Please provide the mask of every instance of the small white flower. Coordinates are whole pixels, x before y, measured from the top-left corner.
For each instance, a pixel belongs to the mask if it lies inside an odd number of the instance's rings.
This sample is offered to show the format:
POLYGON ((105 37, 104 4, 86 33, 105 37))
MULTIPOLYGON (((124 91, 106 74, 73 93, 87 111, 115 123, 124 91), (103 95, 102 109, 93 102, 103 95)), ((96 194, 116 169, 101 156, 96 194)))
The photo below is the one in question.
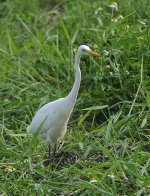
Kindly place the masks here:
POLYGON ((118 21, 118 19, 117 18, 113 18, 112 17, 111 22, 115 22, 114 23, 118 21))
POLYGON ((125 18, 121 15, 120 15, 116 18, 121 19, 125 18))
POLYGON ((91 180, 90 181, 91 185, 93 183, 97 183, 97 180, 93 179, 91 180))
POLYGON ((117 11, 118 7, 117 3, 114 1, 109 5, 108 4, 109 7, 117 11))
POLYGON ((103 51, 105 56, 108 56, 109 55, 109 51, 105 50, 103 51))
POLYGON ((7 166, 7 168, 6 166, 4 170, 10 172, 12 172, 16 170, 13 166, 7 166))
POLYGON ((108 175, 107 176, 113 179, 116 177, 112 174, 110 174, 108 175))
POLYGON ((22 162, 27 163, 30 161, 28 159, 23 159, 25 160, 22 162))
POLYGON ((146 25, 146 22, 143 20, 138 20, 141 25, 146 25))

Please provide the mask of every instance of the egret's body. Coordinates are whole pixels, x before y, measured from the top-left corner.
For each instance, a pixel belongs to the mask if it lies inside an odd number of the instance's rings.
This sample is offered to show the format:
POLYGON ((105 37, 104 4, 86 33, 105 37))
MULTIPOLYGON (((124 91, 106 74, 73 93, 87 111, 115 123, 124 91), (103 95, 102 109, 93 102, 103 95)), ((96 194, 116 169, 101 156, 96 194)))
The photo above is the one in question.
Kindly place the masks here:
POLYGON ((28 133, 31 134, 35 133, 42 123, 43 122, 44 122, 42 126, 39 134, 39 138, 43 140, 48 141, 53 144, 56 144, 58 140, 62 138, 64 136, 67 129, 67 124, 74 107, 78 93, 80 85, 81 77, 81 73, 79 63, 80 65, 80 58, 82 55, 86 55, 99 56, 96 52, 91 51, 89 47, 85 45, 81 45, 78 49, 78 51, 76 57, 76 68, 75 81, 73 85, 72 89, 68 96, 59 99, 49 103, 40 108, 35 115, 29 127, 28 128, 28 133))
POLYGON ((57 143, 57 140, 62 138, 64 135, 67 129, 67 124, 72 110, 66 105, 66 98, 61 98, 57 100, 49 103, 45 105, 37 111, 36 115, 35 116, 32 121, 31 125, 28 128, 29 135, 35 132, 43 122, 44 122, 39 134, 39 138, 46 141, 50 141, 52 143, 57 143))

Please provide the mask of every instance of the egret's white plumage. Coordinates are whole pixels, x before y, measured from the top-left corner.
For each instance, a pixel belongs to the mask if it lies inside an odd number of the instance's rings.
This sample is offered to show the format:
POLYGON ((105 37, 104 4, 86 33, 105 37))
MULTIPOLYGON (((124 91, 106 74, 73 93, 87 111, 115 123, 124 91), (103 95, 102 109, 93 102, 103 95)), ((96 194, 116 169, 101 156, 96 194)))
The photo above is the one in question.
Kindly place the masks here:
POLYGON ((82 55, 86 55, 99 56, 98 53, 92 51, 89 47, 85 45, 81 45, 78 49, 75 62, 76 66, 75 81, 69 95, 64 98, 61 98, 45 105, 37 111, 29 127, 28 128, 28 133, 31 134, 35 133, 42 123, 43 122, 44 122, 42 126, 39 134, 39 138, 44 140, 46 141, 50 141, 50 143, 56 144, 58 140, 62 138, 64 136, 67 129, 67 124, 75 104, 79 89, 80 85, 81 77, 81 73, 79 63, 80 65, 80 58, 82 55))

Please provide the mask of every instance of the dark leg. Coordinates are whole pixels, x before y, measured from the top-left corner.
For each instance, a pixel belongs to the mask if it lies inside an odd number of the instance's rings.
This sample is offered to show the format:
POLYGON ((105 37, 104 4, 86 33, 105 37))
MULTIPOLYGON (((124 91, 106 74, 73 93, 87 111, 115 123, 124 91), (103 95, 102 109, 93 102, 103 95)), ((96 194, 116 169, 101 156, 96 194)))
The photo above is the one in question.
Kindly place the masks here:
POLYGON ((56 152, 57 147, 57 143, 54 145, 53 156, 52 168, 52 172, 54 169, 54 165, 55 161, 54 160, 56 152))
POLYGON ((57 146, 57 142, 54 146, 53 157, 54 159, 56 152, 57 146))
POLYGON ((49 161, 51 157, 51 145, 49 143, 48 155, 49 161))
POLYGON ((51 158, 51 144, 49 144, 48 147, 48 158, 47 156, 46 160, 44 160, 43 164, 46 166, 50 164, 51 158))

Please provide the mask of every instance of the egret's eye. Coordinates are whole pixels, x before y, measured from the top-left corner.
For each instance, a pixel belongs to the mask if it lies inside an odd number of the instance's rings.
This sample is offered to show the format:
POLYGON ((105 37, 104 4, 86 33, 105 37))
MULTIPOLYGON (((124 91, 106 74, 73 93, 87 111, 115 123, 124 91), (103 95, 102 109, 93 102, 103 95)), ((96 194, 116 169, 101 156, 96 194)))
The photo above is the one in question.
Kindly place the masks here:
POLYGON ((86 50, 84 49, 81 50, 84 52, 86 52, 86 50))

